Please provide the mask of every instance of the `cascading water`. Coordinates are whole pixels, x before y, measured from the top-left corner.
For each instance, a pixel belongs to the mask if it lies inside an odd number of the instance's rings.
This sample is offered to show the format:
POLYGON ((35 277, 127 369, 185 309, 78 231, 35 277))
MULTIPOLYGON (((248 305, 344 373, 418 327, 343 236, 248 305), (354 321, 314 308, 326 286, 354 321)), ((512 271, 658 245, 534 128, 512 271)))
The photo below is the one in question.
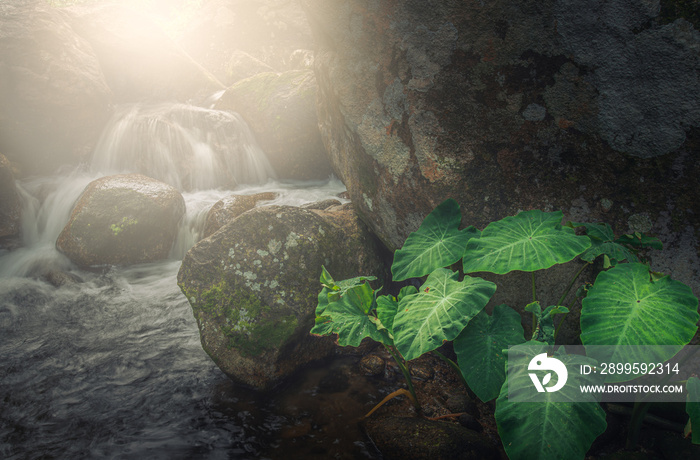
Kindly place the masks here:
MULTIPOLYGON (((25 179, 18 184, 24 203, 21 248, 0 253, 0 458, 17 459, 50 458, 120 458, 205 459, 277 457, 291 458, 314 447, 327 453, 342 452, 349 458, 373 456, 362 443, 334 438, 326 424, 319 428, 307 421, 326 408, 337 410, 316 390, 319 376, 304 377, 316 381, 270 397, 235 388, 201 349, 197 328, 188 303, 175 282, 182 256, 200 238, 206 212, 215 202, 232 192, 243 194, 274 191, 280 194, 273 204, 299 205, 336 196, 345 189, 337 179, 322 183, 282 183, 273 180, 272 171, 245 124, 238 115, 179 104, 135 105, 121 107, 103 134, 91 165, 48 177, 25 179), (115 267, 97 272, 81 270, 55 250, 55 242, 81 192, 90 181, 108 174, 136 171, 172 184, 182 191, 187 210, 169 260, 129 267, 115 267), (299 443, 282 433, 306 423, 312 436, 299 443), (63 282, 48 283, 52 273, 64 273, 63 282)), ((320 415, 338 425, 337 413, 320 415)), ((355 429, 341 424, 334 432, 342 433, 355 429)), ((343 395, 335 394, 332 401, 343 401, 343 395)), ((338 409, 353 417, 360 414, 338 409)), ((372 385, 358 380, 365 389, 372 385)), ((356 394, 354 386, 345 392, 356 394)))
POLYGON ((276 175, 243 119, 235 113, 203 108, 185 104, 139 104, 120 105, 105 130, 95 150, 91 164, 91 171, 98 173, 124 171, 139 172, 167 183, 180 190, 200 190, 220 188, 232 188, 240 184, 261 184, 276 175))

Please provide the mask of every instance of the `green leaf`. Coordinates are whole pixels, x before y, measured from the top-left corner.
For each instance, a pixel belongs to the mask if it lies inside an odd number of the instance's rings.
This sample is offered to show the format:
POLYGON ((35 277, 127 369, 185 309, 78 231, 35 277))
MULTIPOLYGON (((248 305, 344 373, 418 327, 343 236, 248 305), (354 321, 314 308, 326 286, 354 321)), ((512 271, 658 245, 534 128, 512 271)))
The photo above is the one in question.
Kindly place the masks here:
MULTIPOLYGON (((696 324, 700 316, 698 312, 698 300, 688 286, 667 276, 652 282, 648 267, 642 263, 619 264, 612 269, 600 273, 582 303, 581 320, 581 340, 584 345, 676 345, 679 350, 691 340, 697 330, 696 324)), ((610 347, 614 352, 609 356, 592 356, 600 361, 625 363, 644 362, 664 362, 676 353, 670 354, 669 347, 659 347, 655 356, 626 356, 627 350, 639 350, 634 347, 610 347)), ((645 347, 650 355, 652 347, 645 347)))
POLYGON ((531 312, 535 315, 536 321, 536 329, 533 331, 532 340, 553 345, 555 341, 555 337, 554 336, 556 329, 554 325, 554 315, 567 313, 569 312, 568 308, 561 306, 549 306, 543 312, 538 301, 529 304, 525 307, 525 311, 531 312))
POLYGON ((357 347, 365 337, 370 337, 376 341, 390 345, 392 342, 388 335, 387 331, 378 327, 377 318, 368 315, 374 298, 372 289, 367 282, 349 289, 336 301, 332 301, 327 304, 322 316, 317 317, 317 323, 310 332, 317 335, 327 335, 334 333, 338 335, 337 343, 341 346, 352 346, 357 347))
POLYGON ((548 268, 556 264, 568 262, 586 250, 592 244, 587 236, 577 236, 573 229, 560 225, 563 215, 560 211, 548 213, 533 209, 489 224, 483 231, 480 238, 473 238, 469 240, 463 260, 464 273, 483 272, 503 274, 516 270, 529 272, 548 268))
MULTIPOLYGON (((592 443, 606 429, 605 412, 597 402, 554 402, 554 398, 560 399, 570 393, 572 401, 579 396, 579 386, 591 383, 584 377, 569 371, 567 383, 562 389, 554 393, 537 393, 532 391, 533 384, 527 366, 523 366, 519 369, 510 370, 496 403, 495 417, 498 427, 498 432, 508 457, 512 460, 524 459, 531 460, 583 459, 592 443), (509 387, 511 393, 522 389, 533 396, 533 402, 513 402, 509 400, 509 387)), ((591 365, 596 363, 583 356, 559 354, 555 356, 568 366, 591 365)), ((526 347, 527 353, 534 357, 538 352, 534 342, 529 342, 518 347, 526 347)), ((543 343, 538 351, 544 352, 550 348, 543 343)))
POLYGON ((470 388, 482 401, 487 402, 497 397, 505 379, 506 350, 508 346, 523 343, 525 339, 520 315, 514 310, 503 304, 495 307, 491 317, 483 310, 468 323, 466 327, 454 341, 454 350, 456 354, 460 370, 470 388))
POLYGON ((376 309, 378 318, 386 329, 392 334, 394 318, 396 315, 399 303, 392 296, 379 296, 377 299, 377 307, 376 309))
POLYGON ((398 311, 394 319, 393 332, 395 345, 407 361, 416 358, 425 353, 437 349, 443 342, 455 339, 471 319, 481 311, 496 290, 496 285, 480 278, 466 277, 462 282, 458 281, 458 273, 439 267, 429 275, 417 294, 405 297, 399 302, 398 311))
POLYGON ((461 220, 461 215, 458 203, 452 199, 448 199, 437 207, 426 217, 417 231, 410 234, 401 249, 397 250, 394 255, 394 261, 391 269, 394 281, 401 281, 411 278, 424 276, 432 272, 436 269, 448 266, 460 260, 464 252, 468 240, 479 235, 478 230, 472 226, 462 230, 458 230, 461 220))
POLYGON ((338 299, 348 291, 348 290, 361 285, 365 283, 365 281, 373 281, 377 278, 373 276, 360 276, 340 281, 335 283, 331 289, 327 291, 327 296, 330 301, 334 301, 338 299))
POLYGON ((662 242, 657 238, 649 236, 639 232, 635 232, 634 234, 629 234, 623 235, 615 241, 618 243, 625 244, 632 247, 641 248, 648 247, 659 250, 662 250, 663 246, 662 242))
POLYGON ((689 422, 692 432, 692 444, 700 444, 700 380, 696 377, 690 377, 686 383, 687 391, 686 411, 690 418, 689 422))
POLYGON ((414 286, 412 285, 408 285, 410 286, 406 286, 401 289, 397 298, 398 301, 407 296, 416 294, 418 293, 418 289, 414 286))
POLYGON ((322 272, 320 277, 320 281, 321 285, 328 288, 329 289, 333 290, 333 289, 336 285, 334 280, 330 274, 322 264, 322 272))
POLYGON ((593 262, 595 258, 601 255, 607 256, 609 260, 609 266, 613 266, 625 260, 632 262, 640 262, 635 253, 625 246, 616 242, 614 234, 611 227, 606 223, 569 223, 574 227, 585 226, 586 233, 591 240, 592 245, 579 257, 586 262, 593 262))

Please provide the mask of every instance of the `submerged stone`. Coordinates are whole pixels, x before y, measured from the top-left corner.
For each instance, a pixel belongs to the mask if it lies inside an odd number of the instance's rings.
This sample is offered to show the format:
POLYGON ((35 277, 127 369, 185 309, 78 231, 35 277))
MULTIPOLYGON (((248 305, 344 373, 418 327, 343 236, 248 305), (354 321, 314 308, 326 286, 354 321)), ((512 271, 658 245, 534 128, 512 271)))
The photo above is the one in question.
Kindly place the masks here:
POLYGON ((88 184, 74 208, 69 221, 57 239, 56 248, 79 266, 92 266, 110 264, 127 265, 154 261, 167 257, 177 234, 178 224, 185 211, 184 199, 176 189, 164 183, 139 174, 127 174, 103 177, 88 184))

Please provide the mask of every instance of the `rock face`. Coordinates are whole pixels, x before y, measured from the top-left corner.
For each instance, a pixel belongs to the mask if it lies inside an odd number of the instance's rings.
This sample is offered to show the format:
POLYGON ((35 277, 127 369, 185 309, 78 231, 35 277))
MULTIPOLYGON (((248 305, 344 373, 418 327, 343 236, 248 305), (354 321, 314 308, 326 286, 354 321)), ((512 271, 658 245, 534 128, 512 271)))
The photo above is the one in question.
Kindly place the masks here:
POLYGON ((368 434, 387 460, 415 460, 431 458, 450 460, 472 460, 491 459, 496 460, 502 458, 498 448, 491 443, 487 437, 459 425, 440 421, 427 420, 423 418, 401 417, 390 416, 379 419, 369 419, 365 424, 368 434))
POLYGON ((18 236, 20 232, 20 221, 22 204, 19 194, 15 185, 15 181, 11 166, 7 158, 0 154, 0 248, 4 247, 2 242, 18 236))
POLYGON ((216 105, 216 109, 236 111, 246 120, 263 150, 280 178, 305 180, 312 179, 326 179, 332 171, 325 152, 318 126, 316 111, 316 97, 317 87, 312 70, 300 70, 281 73, 262 73, 238 82, 226 91, 216 105))
POLYGON ((700 236, 700 212, 690 179, 699 175, 700 120, 700 35, 690 22, 670 16, 659 17, 659 2, 604 2, 600 0, 492 1, 420 1, 302 0, 318 43, 315 65, 319 91, 319 124, 331 161, 362 217, 391 249, 398 248, 431 210, 449 196, 458 200, 465 216, 463 223, 482 226, 523 209, 559 209, 579 219, 609 221, 618 232, 628 232, 630 214, 648 213, 651 232, 671 234, 666 247, 683 248, 679 235, 692 242, 690 254, 675 253, 695 267, 683 281, 691 284, 700 272, 697 249, 700 236))
POLYGON ((198 324, 203 348, 223 371, 236 382, 263 390, 271 388, 306 363, 327 356, 333 349, 332 341, 307 334, 313 324, 319 289, 318 281, 322 264, 338 279, 383 271, 382 250, 348 205, 319 212, 286 206, 264 206, 248 211, 193 247, 185 256, 178 275, 178 284, 189 301, 198 324))
POLYGON ((167 257, 175 239, 179 222, 185 211, 184 199, 177 190, 166 184, 139 174, 125 174, 105 177, 94 181, 88 185, 75 206, 69 221, 57 239, 56 248, 80 266, 92 266, 110 264, 127 265, 153 261, 167 257))
POLYGON ((213 76, 175 44, 151 18, 118 3, 99 3, 88 6, 76 6, 69 9, 72 26, 94 49, 106 78, 118 102, 127 102, 138 101, 150 98, 159 99, 172 99, 184 101, 196 96, 208 95, 217 90, 223 89, 223 85, 213 76))
POLYGON ((231 195, 215 203, 209 211, 207 216, 203 233, 204 238, 208 237, 229 222, 233 220, 241 214, 255 207, 258 201, 274 200, 278 195, 273 192, 266 192, 253 195, 231 195))
POLYGON ((74 32, 63 13, 40 2, 27 2, 8 0, 0 4, 0 150, 18 166, 23 175, 53 172, 61 164, 74 164, 92 151, 102 128, 109 118, 111 112, 109 106, 112 96, 93 51, 89 44, 74 32))

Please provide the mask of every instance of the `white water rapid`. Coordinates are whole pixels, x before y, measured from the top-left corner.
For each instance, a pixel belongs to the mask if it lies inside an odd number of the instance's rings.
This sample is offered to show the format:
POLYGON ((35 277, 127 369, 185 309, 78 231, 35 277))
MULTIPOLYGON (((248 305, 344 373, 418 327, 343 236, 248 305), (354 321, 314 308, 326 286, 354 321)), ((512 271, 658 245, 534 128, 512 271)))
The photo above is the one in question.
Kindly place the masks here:
MULTIPOLYGON (((300 204, 335 197, 345 188, 336 178, 322 182, 292 183, 275 180, 270 167, 247 127, 237 115, 180 104, 134 105, 120 107, 104 132, 90 165, 17 182, 23 199, 22 248, 0 252, 0 458, 210 459, 276 457, 290 453, 279 431, 329 404, 313 404, 300 410, 298 403, 284 403, 285 392, 266 397, 234 387, 201 348, 198 330, 189 305, 175 282, 181 258, 200 238, 207 211, 218 200, 232 193, 247 194, 276 190, 280 198, 264 204, 300 204), (169 183, 182 191, 187 210, 169 260, 127 267, 114 267, 96 272, 79 269, 55 249, 55 240, 68 220, 74 204, 88 183, 104 175, 136 171, 169 183), (55 286, 46 281, 55 272, 66 274, 72 281, 55 286)), ((329 434, 323 445, 369 458, 366 447, 354 440, 346 447, 329 434)))

